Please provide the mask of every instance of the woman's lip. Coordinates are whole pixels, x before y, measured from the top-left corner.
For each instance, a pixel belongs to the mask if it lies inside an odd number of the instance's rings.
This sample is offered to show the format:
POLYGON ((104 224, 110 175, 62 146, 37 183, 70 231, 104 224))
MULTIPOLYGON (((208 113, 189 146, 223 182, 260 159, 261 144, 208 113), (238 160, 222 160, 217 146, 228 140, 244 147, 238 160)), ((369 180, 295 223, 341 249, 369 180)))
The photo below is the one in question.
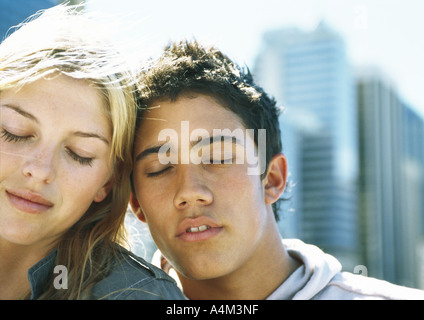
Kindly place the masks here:
POLYGON ((28 201, 47 206, 53 206, 53 203, 49 201, 42 196, 36 193, 26 190, 22 190, 17 189, 13 190, 7 190, 8 193, 28 201))
POLYGON ((25 190, 7 190, 6 193, 10 202, 19 210, 30 213, 40 213, 46 211, 52 207, 53 207, 53 204, 42 196, 33 192, 25 190))

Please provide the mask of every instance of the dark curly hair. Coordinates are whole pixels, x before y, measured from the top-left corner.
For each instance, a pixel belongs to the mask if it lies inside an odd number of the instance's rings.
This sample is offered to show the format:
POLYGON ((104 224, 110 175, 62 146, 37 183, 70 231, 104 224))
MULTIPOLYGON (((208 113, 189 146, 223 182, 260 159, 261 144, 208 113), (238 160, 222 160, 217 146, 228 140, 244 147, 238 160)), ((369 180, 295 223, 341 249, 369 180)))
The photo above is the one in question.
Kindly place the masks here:
MULTIPOLYGON (((237 115, 246 128, 255 130, 254 141, 258 147, 258 129, 266 129, 266 167, 261 179, 265 177, 269 162, 275 154, 282 152, 281 136, 279 125, 279 119, 280 110, 276 105, 275 99, 266 94, 262 88, 255 84, 248 67, 242 68, 217 49, 213 47, 206 47, 195 41, 181 41, 169 44, 164 50, 158 60, 150 62, 149 66, 140 73, 138 85, 138 104, 137 129, 144 114, 156 102, 166 100, 175 101, 180 95, 187 95, 195 93, 208 95, 214 98, 224 107, 237 115)), ((274 203, 273 207, 276 220, 278 220, 278 203, 274 203)))

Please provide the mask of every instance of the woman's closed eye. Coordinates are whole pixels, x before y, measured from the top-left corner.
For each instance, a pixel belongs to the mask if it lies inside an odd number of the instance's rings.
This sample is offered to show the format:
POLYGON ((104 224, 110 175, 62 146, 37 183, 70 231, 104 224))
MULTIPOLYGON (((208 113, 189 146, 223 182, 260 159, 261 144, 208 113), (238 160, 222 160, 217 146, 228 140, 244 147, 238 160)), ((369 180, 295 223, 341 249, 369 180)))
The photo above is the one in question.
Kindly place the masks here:
MULTIPOLYGON (((1 133, 1 138, 5 140, 6 142, 11 143, 16 143, 25 142, 29 140, 33 137, 32 135, 22 136, 10 133, 10 132, 4 129, 3 129, 1 133)), ((82 165, 85 165, 92 166, 93 160, 95 159, 88 157, 84 157, 79 155, 69 148, 66 148, 66 151, 69 156, 75 161, 82 165)))
POLYGON ((66 148, 66 151, 71 158, 75 161, 84 166, 87 165, 91 167, 93 162, 93 158, 85 157, 80 156, 69 148, 66 148))
POLYGON ((24 142, 32 138, 32 136, 31 135, 27 136, 21 136, 13 134, 4 129, 3 129, 1 134, 1 138, 3 138, 6 142, 10 142, 15 143, 24 142))

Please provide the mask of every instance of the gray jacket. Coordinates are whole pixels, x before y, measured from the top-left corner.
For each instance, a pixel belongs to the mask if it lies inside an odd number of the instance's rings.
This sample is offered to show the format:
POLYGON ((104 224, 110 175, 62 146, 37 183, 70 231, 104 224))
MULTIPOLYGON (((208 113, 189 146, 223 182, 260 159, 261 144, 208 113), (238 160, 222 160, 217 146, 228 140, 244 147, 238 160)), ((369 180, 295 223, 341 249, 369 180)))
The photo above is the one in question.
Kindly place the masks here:
MULTIPOLYGON (((161 270, 148 263, 143 259, 137 256, 123 248, 119 247, 119 253, 120 259, 115 261, 113 268, 109 275, 97 283, 92 290, 92 299, 119 300, 178 300, 185 299, 174 280, 161 270)), ((57 278, 60 274, 60 269, 55 270, 55 264, 57 253, 56 249, 28 270, 27 274, 31 287, 31 294, 30 299, 37 299, 42 293, 46 285, 47 279, 50 279, 51 273, 58 273, 57 278)), ((66 288, 59 287, 58 290, 66 290, 66 288)))

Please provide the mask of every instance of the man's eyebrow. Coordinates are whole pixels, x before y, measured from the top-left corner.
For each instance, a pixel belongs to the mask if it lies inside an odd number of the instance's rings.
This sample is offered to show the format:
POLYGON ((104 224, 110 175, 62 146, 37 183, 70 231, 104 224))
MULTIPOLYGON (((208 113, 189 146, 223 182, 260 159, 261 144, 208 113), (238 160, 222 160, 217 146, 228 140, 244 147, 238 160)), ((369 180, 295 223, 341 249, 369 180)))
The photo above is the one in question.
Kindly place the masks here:
POLYGON ((158 145, 146 149, 141 152, 136 156, 135 161, 135 162, 139 161, 143 159, 149 155, 152 154, 159 153, 159 151, 162 146, 163 145, 158 145))
POLYGON ((11 104, 2 104, 1 107, 6 107, 13 110, 23 116, 31 120, 37 122, 35 123, 39 123, 38 119, 33 115, 32 114, 27 112, 23 110, 18 106, 11 104))
POLYGON ((198 137, 200 138, 200 140, 194 141, 191 142, 191 146, 194 147, 199 148, 218 142, 225 142, 227 141, 232 143, 233 144, 238 144, 242 146, 244 146, 244 145, 243 141, 242 141, 235 136, 231 135, 232 136, 220 135, 216 135, 218 136, 214 136, 207 138, 198 137))
POLYGON ((108 145, 109 145, 109 141, 104 137, 100 135, 95 133, 91 133, 78 131, 73 133, 75 134, 74 135, 79 137, 88 138, 97 138, 104 142, 108 145))
MULTIPOLYGON (((241 140, 234 136, 227 136, 217 135, 219 136, 215 136, 206 138, 198 137, 201 139, 194 141, 190 141, 191 147, 193 147, 200 148, 214 143, 217 142, 227 141, 231 141, 232 144, 238 144, 242 146, 244 146, 243 142, 241 140)), ((135 158, 135 162, 139 161, 145 158, 151 154, 155 154, 159 153, 160 150, 163 145, 157 145, 148 148, 139 153, 135 158)))

